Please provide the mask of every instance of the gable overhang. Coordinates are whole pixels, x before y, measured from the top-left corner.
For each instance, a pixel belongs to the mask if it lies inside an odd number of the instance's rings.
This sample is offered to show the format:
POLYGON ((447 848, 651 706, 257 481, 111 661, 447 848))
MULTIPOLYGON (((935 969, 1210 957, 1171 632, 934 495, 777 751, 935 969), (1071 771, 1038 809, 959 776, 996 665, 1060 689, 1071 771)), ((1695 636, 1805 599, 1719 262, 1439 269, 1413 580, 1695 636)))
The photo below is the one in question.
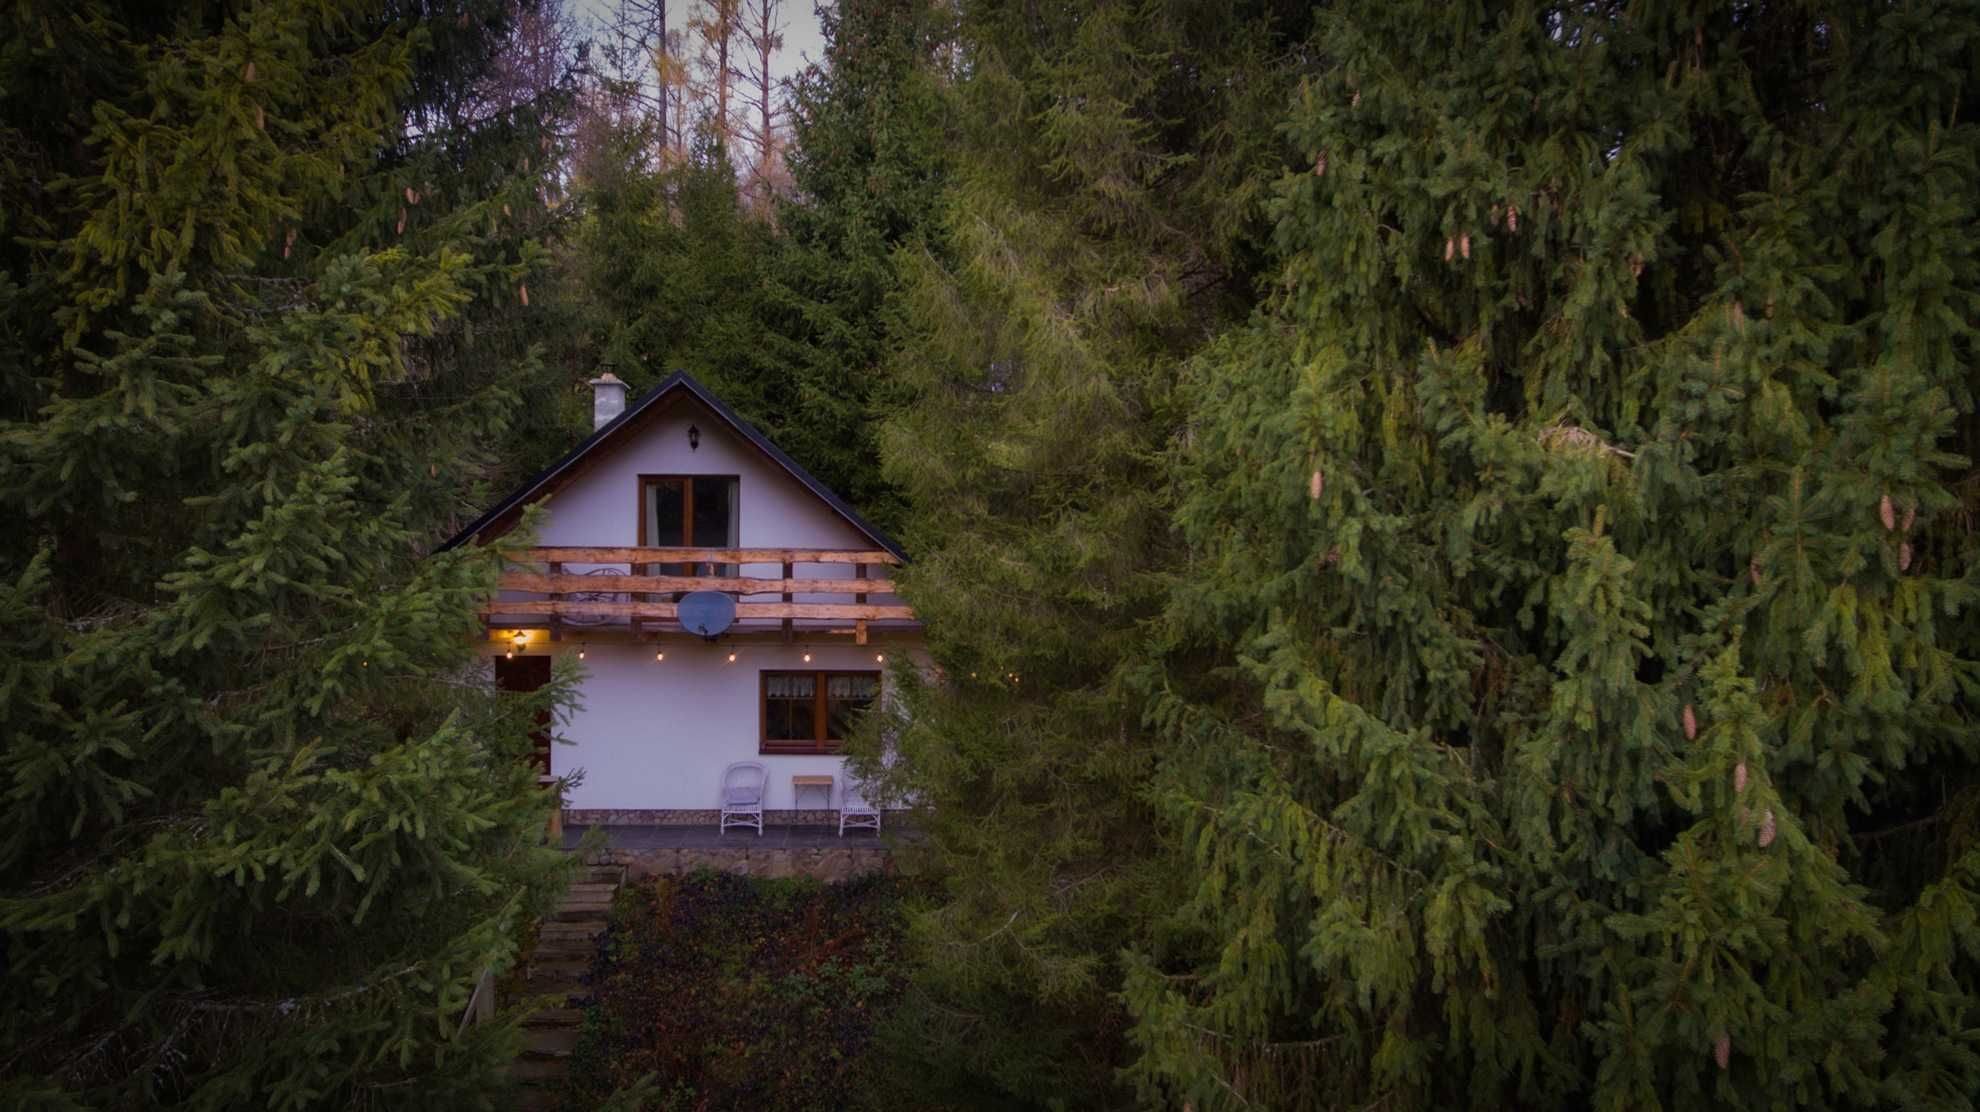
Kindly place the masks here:
POLYGON ((467 543, 489 539, 512 528, 525 508, 563 488, 587 470, 592 463, 636 438, 639 430, 686 399, 695 401, 799 483, 872 542, 905 562, 904 550, 685 371, 675 372, 634 401, 626 410, 442 544, 436 551, 447 551, 467 543))

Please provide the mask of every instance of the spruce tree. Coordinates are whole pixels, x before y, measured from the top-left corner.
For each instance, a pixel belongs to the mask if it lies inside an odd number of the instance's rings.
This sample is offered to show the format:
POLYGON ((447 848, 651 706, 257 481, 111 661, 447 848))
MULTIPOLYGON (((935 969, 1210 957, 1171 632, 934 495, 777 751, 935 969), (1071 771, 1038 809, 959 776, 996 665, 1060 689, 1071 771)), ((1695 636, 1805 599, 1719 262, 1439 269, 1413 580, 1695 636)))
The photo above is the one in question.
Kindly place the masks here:
POLYGON ((550 804, 526 761, 533 714, 563 696, 562 683, 525 702, 495 699, 467 663, 492 570, 485 555, 421 556, 500 477, 519 389, 537 372, 527 346, 528 294, 552 149, 540 101, 469 121, 460 110, 505 34, 506 1, 419 6, 296 1, 170 6, 132 0, 13 4, 0 22, 0 301, 0 516, 0 789, 10 821, 1 840, 0 1105, 60 1107, 487 1107, 515 1041, 507 1023, 456 1031, 478 974, 513 957, 518 924, 553 898, 564 863, 540 841, 550 804))
POLYGON ((905 591, 923 618, 942 679, 925 685, 904 674, 894 784, 924 804, 929 860, 944 876, 944 896, 913 927, 922 967, 894 1028, 903 1073, 921 1097, 964 1104, 1089 1106, 1123 1100, 1114 1072, 1125 1057, 1118 951, 1183 895, 1145 786, 1159 756, 1123 681, 1138 666, 1176 557, 1161 469, 1181 366, 1207 335, 1249 309, 1261 186, 1284 164, 1270 124, 1288 88, 1278 58, 1296 33, 1268 7, 1149 2, 1102 7, 981 4, 964 9, 948 113, 951 169, 928 246, 911 243, 899 254, 888 390, 899 392, 880 436, 887 477, 907 496, 905 591))
POLYGON ((1284 126, 1304 164, 1275 190, 1275 297, 1193 363, 1172 458, 1187 556, 1161 623, 1163 651, 1135 682, 1170 755, 1147 789, 1185 849, 1191 899, 1131 956, 1132 1075, 1144 1100, 1201 1107, 1969 1107, 1980 1085, 1977 1049, 1980 624, 1975 623, 1975 354, 1980 12, 1970 3, 1452 5, 1384 0, 1335 4, 1317 18, 1314 74, 1291 100, 1284 126))

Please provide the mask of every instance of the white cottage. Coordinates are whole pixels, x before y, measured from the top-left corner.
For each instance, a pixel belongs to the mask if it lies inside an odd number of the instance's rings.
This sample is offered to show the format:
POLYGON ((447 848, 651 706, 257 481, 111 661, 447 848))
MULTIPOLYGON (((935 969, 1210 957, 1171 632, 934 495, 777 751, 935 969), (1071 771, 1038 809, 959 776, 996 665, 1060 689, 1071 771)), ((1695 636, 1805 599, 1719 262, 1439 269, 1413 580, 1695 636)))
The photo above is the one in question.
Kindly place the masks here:
POLYGON ((564 820, 584 824, 716 824, 729 766, 750 761, 765 768, 764 822, 835 822, 847 787, 839 747, 849 718, 882 698, 887 662, 899 656, 922 660, 920 626, 887 577, 904 558, 900 548, 687 374, 677 372, 628 406, 625 385, 608 373, 595 380, 595 434, 444 545, 486 542, 513 527, 527 505, 543 506, 536 548, 502 576, 500 594, 486 607, 487 653, 499 686, 526 691, 546 681, 554 656, 577 654, 588 669, 580 706, 561 733, 574 744, 543 747, 538 756, 547 778, 583 775, 566 793, 564 820))

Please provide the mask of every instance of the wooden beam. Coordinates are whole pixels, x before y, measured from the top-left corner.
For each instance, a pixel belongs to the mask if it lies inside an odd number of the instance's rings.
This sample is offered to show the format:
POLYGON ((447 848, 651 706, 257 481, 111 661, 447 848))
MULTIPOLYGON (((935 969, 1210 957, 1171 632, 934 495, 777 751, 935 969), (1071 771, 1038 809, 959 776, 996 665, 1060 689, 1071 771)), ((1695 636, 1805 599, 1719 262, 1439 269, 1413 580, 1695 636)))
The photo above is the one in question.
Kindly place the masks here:
POLYGON ((618 592, 636 593, 711 590, 745 594, 802 593, 856 594, 862 597, 868 593, 893 594, 891 580, 811 578, 788 578, 552 574, 506 571, 499 578, 500 589, 545 593, 618 592))
MULTIPOLYGON (((581 639, 593 647, 604 645, 705 644, 708 638, 678 628, 662 629, 649 628, 637 636, 632 635, 626 625, 588 627, 581 635, 581 639)), ((785 644, 781 631, 773 628, 734 629, 721 635, 716 643, 785 644)), ((853 637, 854 631, 851 627, 820 627, 800 627, 797 631, 797 643, 823 644, 853 637)), ((920 636, 920 628, 884 627, 875 630, 869 642, 876 645, 917 643, 920 636)), ((525 620, 501 623, 500 629, 548 629, 547 622, 525 620)), ((499 644, 490 647, 499 654, 499 644)))
POLYGON ((769 563, 881 564, 898 566, 900 558, 887 551, 785 548, 736 549, 644 547, 538 547, 520 550, 520 559, 533 562, 608 564, 635 563, 721 563, 736 564, 769 563))
MULTIPOLYGON (((572 600, 556 602, 542 600, 516 601, 491 601, 482 606, 481 613, 492 615, 559 615, 622 616, 640 619, 675 620, 678 616, 677 604, 670 602, 583 602, 572 600)), ((737 603, 737 619, 770 619, 915 620, 913 608, 902 605, 860 605, 836 603, 737 603)))

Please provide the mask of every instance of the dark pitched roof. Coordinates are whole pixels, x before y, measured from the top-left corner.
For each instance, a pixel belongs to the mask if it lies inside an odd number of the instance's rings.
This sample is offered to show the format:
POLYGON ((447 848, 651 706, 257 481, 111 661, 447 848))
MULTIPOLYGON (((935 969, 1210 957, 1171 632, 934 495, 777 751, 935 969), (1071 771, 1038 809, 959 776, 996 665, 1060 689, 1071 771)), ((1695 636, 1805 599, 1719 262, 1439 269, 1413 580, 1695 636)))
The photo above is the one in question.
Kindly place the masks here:
POLYGON ((876 544, 904 560, 907 555, 898 544, 872 524, 686 372, 678 370, 638 398, 621 413, 543 471, 534 476, 439 547, 442 552, 467 543, 503 517, 554 486, 583 459, 632 426, 639 415, 676 390, 683 390, 699 401, 876 544))

